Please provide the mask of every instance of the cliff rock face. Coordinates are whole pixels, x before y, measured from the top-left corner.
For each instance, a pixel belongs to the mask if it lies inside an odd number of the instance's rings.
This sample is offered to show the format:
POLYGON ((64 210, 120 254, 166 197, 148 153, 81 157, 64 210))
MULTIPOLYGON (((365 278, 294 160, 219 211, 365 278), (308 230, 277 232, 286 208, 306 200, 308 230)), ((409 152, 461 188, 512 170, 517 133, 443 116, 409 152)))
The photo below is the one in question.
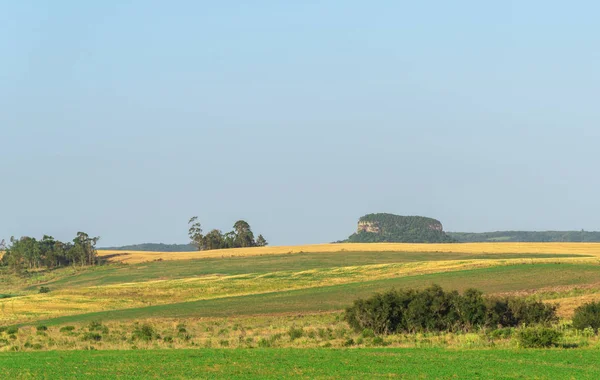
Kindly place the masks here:
POLYGON ((382 213, 380 214, 371 214, 361 217, 358 223, 357 232, 349 237, 348 242, 397 242, 428 243, 453 242, 453 239, 448 236, 443 230, 442 224, 438 220, 430 218, 418 216, 402 216, 382 213))
POLYGON ((378 225, 374 222, 363 222, 359 221, 358 226, 357 233, 363 232, 378 233, 380 232, 380 229, 378 225))

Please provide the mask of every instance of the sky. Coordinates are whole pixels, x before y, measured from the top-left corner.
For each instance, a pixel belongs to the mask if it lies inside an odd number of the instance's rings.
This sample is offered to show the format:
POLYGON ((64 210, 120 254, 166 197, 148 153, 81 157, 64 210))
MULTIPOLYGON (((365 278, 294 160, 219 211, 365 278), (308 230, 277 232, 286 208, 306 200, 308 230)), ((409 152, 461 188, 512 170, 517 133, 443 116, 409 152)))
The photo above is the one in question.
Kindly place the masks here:
POLYGON ((68 241, 80 230, 101 238, 100 247, 148 242, 187 243, 187 219, 197 214, 205 231, 215 228, 228 232, 236 220, 245 219, 273 245, 320 243, 344 239, 354 231, 359 217, 372 211, 439 218, 447 231, 544 230, 600 230, 599 174, 600 99, 600 3, 593 1, 235 1, 0 1, 0 237, 49 235, 68 241))

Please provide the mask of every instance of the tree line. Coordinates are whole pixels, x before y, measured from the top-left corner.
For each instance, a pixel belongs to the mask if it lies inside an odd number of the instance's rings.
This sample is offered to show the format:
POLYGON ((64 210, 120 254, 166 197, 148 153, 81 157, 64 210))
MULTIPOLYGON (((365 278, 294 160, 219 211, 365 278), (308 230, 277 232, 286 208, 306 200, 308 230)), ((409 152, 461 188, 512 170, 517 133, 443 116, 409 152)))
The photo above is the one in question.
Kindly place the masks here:
POLYGON ((18 273, 24 270, 31 269, 48 268, 50 269, 63 266, 76 265, 82 266, 95 265, 98 263, 96 244, 100 237, 90 237, 86 232, 78 232, 76 237, 70 242, 62 242, 55 239, 52 236, 44 235, 41 240, 31 237, 22 237, 18 239, 11 237, 9 244, 2 243, 0 249, 5 252, 0 260, 0 266, 7 266, 18 273))
POLYGON ((237 221, 233 226, 233 230, 224 234, 219 229, 214 229, 204 235, 202 227, 196 216, 190 219, 188 223, 189 227, 188 234, 192 244, 199 250, 209 250, 233 248, 268 246, 266 239, 260 234, 255 238, 250 226, 246 221, 242 220, 237 221))

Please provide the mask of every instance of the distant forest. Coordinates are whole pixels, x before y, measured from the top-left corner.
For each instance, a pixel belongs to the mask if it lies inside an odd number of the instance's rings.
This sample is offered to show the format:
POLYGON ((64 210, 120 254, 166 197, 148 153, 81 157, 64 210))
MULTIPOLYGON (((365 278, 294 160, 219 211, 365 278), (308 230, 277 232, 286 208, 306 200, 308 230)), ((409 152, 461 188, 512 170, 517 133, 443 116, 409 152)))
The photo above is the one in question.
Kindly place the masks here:
POLYGON ((600 232, 591 232, 583 231, 503 231, 479 233, 451 232, 445 233, 458 242, 600 242, 600 232))
POLYGON ((168 252, 185 252, 196 251, 197 249, 194 245, 188 244, 174 244, 152 243, 141 243, 143 244, 130 245, 118 247, 103 247, 99 249, 106 250, 131 251, 145 251, 168 252))

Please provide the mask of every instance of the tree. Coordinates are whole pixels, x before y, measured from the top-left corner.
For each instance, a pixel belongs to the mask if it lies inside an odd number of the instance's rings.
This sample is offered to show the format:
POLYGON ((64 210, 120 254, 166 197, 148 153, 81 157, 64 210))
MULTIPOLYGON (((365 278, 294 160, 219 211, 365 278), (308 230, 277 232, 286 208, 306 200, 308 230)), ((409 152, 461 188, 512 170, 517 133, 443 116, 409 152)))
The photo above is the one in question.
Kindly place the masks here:
POLYGON ((265 238, 261 234, 256 242, 250 225, 245 220, 238 220, 233 226, 233 230, 224 234, 219 229, 214 229, 204 236, 202 233, 202 229, 197 217, 192 217, 188 223, 189 227, 188 234, 192 244, 200 250, 208 250, 246 247, 265 246, 268 244, 265 238))
POLYGON ((86 233, 82 232, 78 232, 76 237, 73 241, 74 245, 73 249, 76 250, 73 252, 77 258, 81 263, 82 266, 87 265, 95 265, 97 257, 97 252, 95 248, 96 243, 101 238, 97 237, 92 238, 86 233))
POLYGON ((240 220, 235 223, 233 227, 236 235, 235 243, 236 247, 252 247, 256 245, 254 240, 254 236, 251 230, 250 226, 245 220, 240 220))
POLYGON ((208 233, 204 238, 204 249, 209 250, 220 249, 225 248, 225 241, 223 235, 221 231, 217 229, 214 229, 208 233))
POLYGON ((256 241, 256 246, 261 247, 267 246, 268 244, 268 243, 265 238, 264 238, 262 234, 259 234, 259 235, 256 241))
POLYGON ((202 228, 197 216, 193 216, 188 223, 189 226, 188 235, 191 241, 191 244, 195 246, 200 250, 204 249, 204 238, 202 234, 202 228))

